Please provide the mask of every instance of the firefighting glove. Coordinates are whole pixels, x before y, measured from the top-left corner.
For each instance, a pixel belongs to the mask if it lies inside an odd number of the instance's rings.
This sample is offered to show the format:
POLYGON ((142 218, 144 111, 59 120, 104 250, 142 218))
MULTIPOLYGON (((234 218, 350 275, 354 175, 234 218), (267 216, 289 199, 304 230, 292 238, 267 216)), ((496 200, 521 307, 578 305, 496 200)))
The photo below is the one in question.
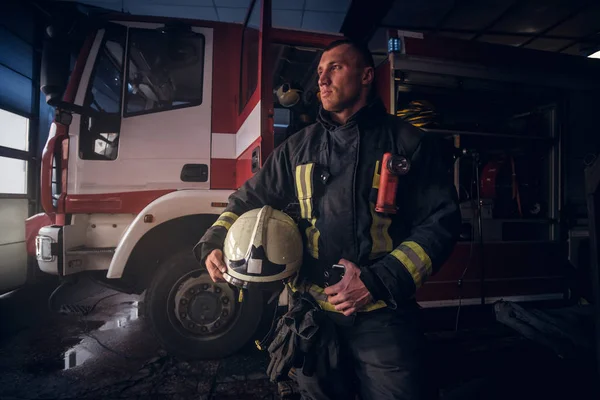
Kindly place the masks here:
POLYGON ((304 293, 298 297, 295 304, 298 311, 289 316, 288 322, 291 324, 291 328, 298 337, 298 342, 294 366, 302 369, 302 373, 306 376, 311 376, 314 372, 316 361, 315 355, 317 352, 318 342, 320 339, 321 320, 325 319, 318 303, 308 293, 304 293))
POLYGON ((284 318, 281 318, 278 322, 276 330, 276 335, 272 343, 269 345, 268 350, 271 359, 267 369, 267 374, 272 382, 276 382, 282 379, 285 379, 293 364, 295 354, 296 338, 293 332, 285 322, 284 318))
POLYGON ((315 321, 314 314, 319 309, 318 305, 310 295, 306 294, 295 294, 290 305, 289 311, 278 321, 275 338, 268 348, 271 357, 271 361, 267 370, 267 374, 273 382, 275 382, 286 376, 292 366, 296 365, 303 355, 308 352, 313 347, 319 327, 315 321))
POLYGON ((316 335, 319 329, 319 325, 317 319, 318 305, 312 303, 312 300, 304 297, 310 295, 302 295, 302 296, 295 307, 291 310, 292 312, 283 317, 290 328, 299 338, 299 343, 300 349, 304 351, 310 349, 316 340, 316 335))
POLYGON ((319 340, 319 336, 318 332, 320 328, 319 324, 317 321, 319 314, 316 313, 316 310, 311 310, 306 313, 297 328, 298 332, 298 344, 296 362, 294 366, 298 368, 302 366, 302 372, 307 376, 313 376, 315 361, 314 355, 316 342, 319 340))

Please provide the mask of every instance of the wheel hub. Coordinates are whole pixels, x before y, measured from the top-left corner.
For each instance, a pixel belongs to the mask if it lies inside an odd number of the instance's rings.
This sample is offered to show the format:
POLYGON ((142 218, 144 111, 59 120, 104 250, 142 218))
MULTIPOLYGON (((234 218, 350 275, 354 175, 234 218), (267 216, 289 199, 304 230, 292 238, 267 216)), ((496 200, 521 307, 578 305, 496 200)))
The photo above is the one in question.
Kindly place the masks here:
POLYGON ((229 326, 233 319, 234 315, 235 301, 235 294, 233 289, 226 283, 214 283, 207 273, 203 273, 199 276, 195 277, 190 277, 183 282, 177 291, 175 298, 175 314, 183 327, 188 331, 196 335, 205 336, 211 336, 223 331, 229 326))

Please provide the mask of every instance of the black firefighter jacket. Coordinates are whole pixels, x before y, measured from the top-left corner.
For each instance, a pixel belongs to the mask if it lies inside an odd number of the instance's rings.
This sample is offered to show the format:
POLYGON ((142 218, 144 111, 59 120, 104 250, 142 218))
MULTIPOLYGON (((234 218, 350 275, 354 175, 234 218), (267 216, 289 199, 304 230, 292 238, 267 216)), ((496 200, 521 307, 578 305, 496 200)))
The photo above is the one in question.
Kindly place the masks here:
POLYGON ((300 206, 300 228, 305 244, 305 261, 302 270, 310 269, 308 276, 323 273, 315 270, 330 266, 344 258, 361 267, 361 279, 375 300, 392 308, 414 296, 415 292, 431 274, 436 272, 449 256, 459 235, 460 213, 455 189, 450 178, 440 139, 428 134, 400 119, 387 113, 380 100, 375 100, 355 114, 342 127, 332 121, 322 109, 317 122, 303 129, 282 143, 266 161, 262 169, 230 196, 228 205, 217 221, 204 235, 194 250, 197 259, 202 262, 214 248, 222 249, 226 234, 232 223, 246 211, 268 205, 280 210, 296 201, 300 206), (397 194, 398 214, 381 214, 374 211, 381 170, 381 160, 385 152, 406 156, 410 161, 409 173, 400 177, 397 194))

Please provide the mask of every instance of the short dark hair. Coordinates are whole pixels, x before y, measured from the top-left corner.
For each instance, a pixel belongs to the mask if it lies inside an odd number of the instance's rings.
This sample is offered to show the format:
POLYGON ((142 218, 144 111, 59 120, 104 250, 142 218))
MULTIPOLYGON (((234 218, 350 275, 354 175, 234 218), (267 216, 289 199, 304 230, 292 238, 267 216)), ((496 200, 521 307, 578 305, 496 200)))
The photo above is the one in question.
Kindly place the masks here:
POLYGON ((374 68, 375 66, 373 58, 369 48, 365 44, 346 38, 343 39, 337 40, 329 44, 323 51, 324 52, 331 50, 339 46, 344 45, 348 45, 358 52, 365 66, 374 68))

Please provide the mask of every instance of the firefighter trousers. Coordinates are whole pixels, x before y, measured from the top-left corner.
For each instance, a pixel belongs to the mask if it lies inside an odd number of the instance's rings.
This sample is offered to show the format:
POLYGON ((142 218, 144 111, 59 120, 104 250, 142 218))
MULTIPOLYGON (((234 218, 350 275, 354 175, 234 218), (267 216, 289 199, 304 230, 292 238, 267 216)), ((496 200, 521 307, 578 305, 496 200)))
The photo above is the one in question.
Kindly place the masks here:
POLYGON ((358 313, 351 321, 335 322, 345 318, 339 313, 334 318, 340 348, 338 368, 328 371, 327 376, 305 376, 299 369, 295 375, 303 400, 314 400, 355 399, 357 394, 361 400, 377 399, 418 400, 435 398, 432 387, 425 382, 425 371, 426 353, 425 339, 419 322, 417 305, 394 310, 387 308, 364 313, 358 313))

